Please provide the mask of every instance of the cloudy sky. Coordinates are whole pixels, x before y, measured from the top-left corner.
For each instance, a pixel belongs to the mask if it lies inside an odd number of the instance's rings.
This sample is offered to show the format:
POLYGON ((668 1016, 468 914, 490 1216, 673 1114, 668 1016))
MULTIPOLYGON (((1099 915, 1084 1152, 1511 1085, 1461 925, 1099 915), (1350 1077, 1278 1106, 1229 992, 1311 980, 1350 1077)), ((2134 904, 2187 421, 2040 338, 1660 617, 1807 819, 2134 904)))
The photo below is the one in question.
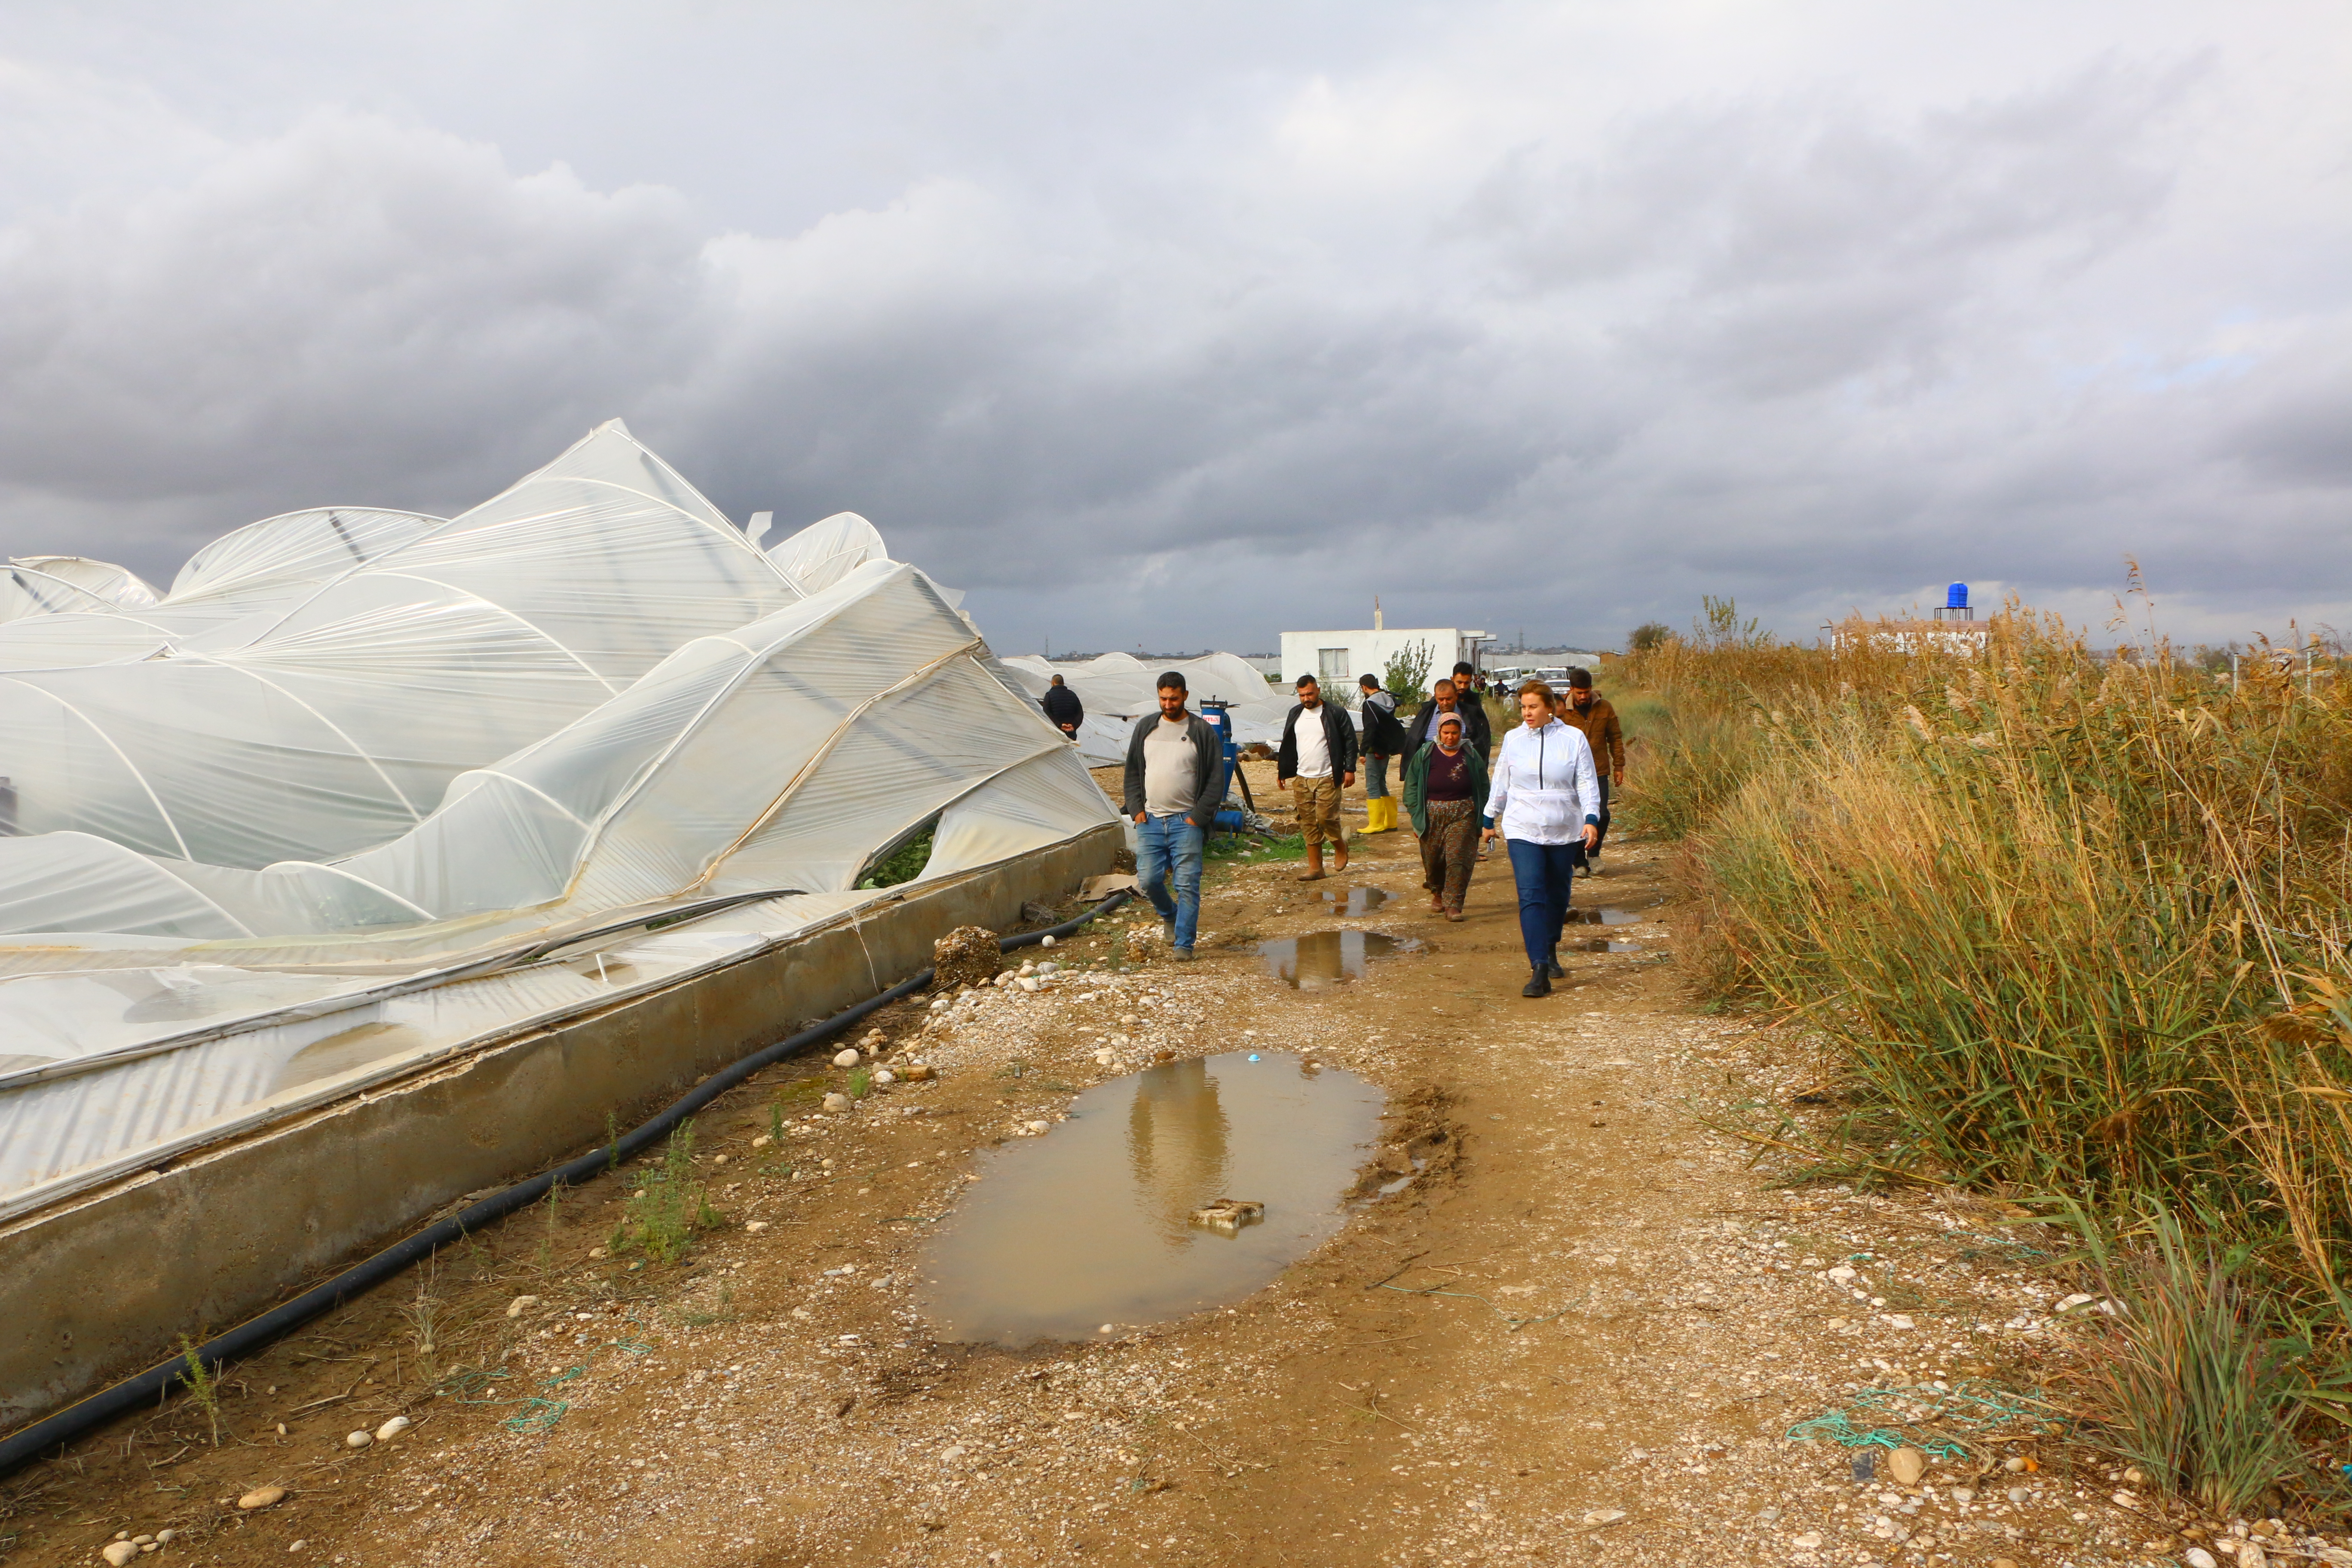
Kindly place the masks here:
POLYGON ((1101 0, 301 5, 9 2, 0 26, 0 551, 115 558, 163 583, 205 538, 272 511, 339 501, 458 510, 617 415, 736 516, 773 509, 782 526, 855 509, 971 603, 999 648, 1271 647, 1280 628, 1418 622, 1611 644, 1643 619, 1685 623, 1713 593, 1800 637, 1847 608, 1901 609, 1958 577, 2100 627, 2136 556, 2165 630, 2194 641, 2352 619, 2352 23, 2339 2, 1743 4, 1737 0, 1134 5, 1101 0))

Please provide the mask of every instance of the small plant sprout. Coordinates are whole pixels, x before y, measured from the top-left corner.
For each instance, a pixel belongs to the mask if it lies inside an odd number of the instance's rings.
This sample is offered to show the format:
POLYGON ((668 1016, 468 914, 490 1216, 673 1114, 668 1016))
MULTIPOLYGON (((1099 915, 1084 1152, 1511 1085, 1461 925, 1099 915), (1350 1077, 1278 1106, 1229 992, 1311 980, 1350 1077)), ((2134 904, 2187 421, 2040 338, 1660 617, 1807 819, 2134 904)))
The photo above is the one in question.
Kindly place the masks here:
POLYGON ((184 1369, 179 1376, 193 1398, 208 1418, 212 1447, 219 1447, 217 1374, 205 1364, 194 1342, 184 1334, 181 1336, 184 1369))

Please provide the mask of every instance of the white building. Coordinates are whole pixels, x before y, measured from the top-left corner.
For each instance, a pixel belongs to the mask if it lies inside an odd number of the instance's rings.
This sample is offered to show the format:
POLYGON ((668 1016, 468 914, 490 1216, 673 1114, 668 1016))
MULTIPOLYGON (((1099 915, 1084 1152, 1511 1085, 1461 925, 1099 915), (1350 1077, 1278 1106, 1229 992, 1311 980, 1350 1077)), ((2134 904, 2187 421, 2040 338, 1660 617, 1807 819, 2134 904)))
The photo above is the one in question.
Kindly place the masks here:
POLYGON ((1457 661, 1475 661, 1477 648, 1490 635, 1483 631, 1450 627, 1386 628, 1378 625, 1370 629, 1283 632, 1281 642, 1281 679, 1288 687, 1302 675, 1315 675, 1328 692, 1352 700, 1361 674, 1383 675, 1389 658, 1405 650, 1425 646, 1429 651, 1429 680, 1447 675, 1457 661))

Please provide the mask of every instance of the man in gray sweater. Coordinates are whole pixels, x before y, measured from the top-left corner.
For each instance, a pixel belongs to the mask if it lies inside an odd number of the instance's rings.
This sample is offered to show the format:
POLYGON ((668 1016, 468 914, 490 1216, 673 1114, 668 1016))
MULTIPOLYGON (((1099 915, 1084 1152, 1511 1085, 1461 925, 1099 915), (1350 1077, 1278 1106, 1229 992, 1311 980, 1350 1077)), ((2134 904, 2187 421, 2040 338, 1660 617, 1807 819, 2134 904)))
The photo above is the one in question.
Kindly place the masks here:
POLYGON ((1158 681, 1159 712, 1139 719, 1131 736, 1125 764, 1123 809, 1137 828, 1137 879, 1169 930, 1171 955, 1180 962, 1192 959, 1206 836, 1226 789, 1222 743, 1215 730, 1187 710, 1188 685, 1181 671, 1168 671, 1158 681))

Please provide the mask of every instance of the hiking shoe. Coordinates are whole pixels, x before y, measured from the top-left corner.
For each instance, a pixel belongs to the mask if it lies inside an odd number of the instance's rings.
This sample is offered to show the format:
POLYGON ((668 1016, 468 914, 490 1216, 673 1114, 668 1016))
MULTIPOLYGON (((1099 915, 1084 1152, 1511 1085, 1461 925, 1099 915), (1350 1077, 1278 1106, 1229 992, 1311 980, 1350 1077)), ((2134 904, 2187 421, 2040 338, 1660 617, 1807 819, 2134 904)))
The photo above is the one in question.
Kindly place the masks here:
POLYGON ((1544 969, 1534 970, 1530 979, 1522 989, 1523 997, 1534 998, 1549 995, 1552 991, 1551 978, 1544 969))
POLYGON ((1171 947, 1171 956, 1173 961, 1186 963, 1194 961, 1194 950, 1188 946, 1171 947))

